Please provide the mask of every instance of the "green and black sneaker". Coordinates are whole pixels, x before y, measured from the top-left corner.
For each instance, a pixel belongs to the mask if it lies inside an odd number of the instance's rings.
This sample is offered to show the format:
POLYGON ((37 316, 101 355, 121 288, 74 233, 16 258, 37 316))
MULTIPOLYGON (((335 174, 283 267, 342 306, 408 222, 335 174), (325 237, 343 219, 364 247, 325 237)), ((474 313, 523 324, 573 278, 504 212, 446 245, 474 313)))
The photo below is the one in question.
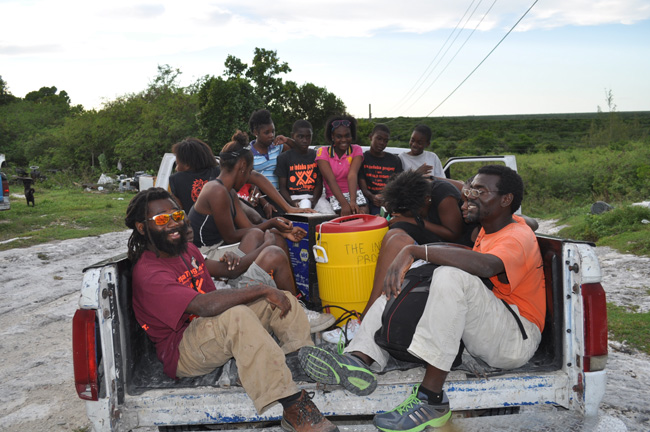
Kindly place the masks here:
POLYGON ((429 427, 439 428, 445 425, 452 415, 448 399, 444 391, 442 402, 435 404, 429 404, 424 394, 419 392, 419 383, 413 389, 409 397, 401 404, 391 411, 375 415, 373 423, 379 430, 386 432, 419 432, 429 427))
POLYGON ((311 346, 301 348, 299 352, 299 358, 301 366, 307 375, 315 381, 319 383, 328 384, 338 384, 343 386, 347 390, 356 395, 363 396, 370 394, 376 389, 377 384, 377 380, 374 374, 368 370, 364 362, 354 356, 347 354, 337 354, 318 347, 311 346))

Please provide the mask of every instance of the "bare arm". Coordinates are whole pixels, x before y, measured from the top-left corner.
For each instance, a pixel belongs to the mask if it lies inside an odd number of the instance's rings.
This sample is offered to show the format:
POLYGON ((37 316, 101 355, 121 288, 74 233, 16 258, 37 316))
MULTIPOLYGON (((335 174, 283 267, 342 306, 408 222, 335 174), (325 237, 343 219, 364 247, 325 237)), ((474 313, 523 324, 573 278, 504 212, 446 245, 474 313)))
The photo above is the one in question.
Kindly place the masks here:
POLYGON ((462 189, 465 183, 462 181, 451 179, 450 179, 443 177, 432 177, 436 180, 443 180, 448 182, 455 186, 459 191, 460 192, 462 192, 462 189))
POLYGON ((456 198, 450 196, 443 199, 438 206, 437 210, 440 218, 441 224, 439 225, 426 221, 425 222, 425 229, 433 232, 441 238, 448 241, 454 241, 458 239, 462 233, 463 229, 463 224, 462 215, 456 198))
POLYGON ((340 188, 337 183, 332 170, 331 166, 327 160, 317 160, 317 164, 320 171, 323 177, 323 181, 326 182, 333 194, 339 202, 341 206, 341 214, 343 215, 344 209, 346 209, 346 214, 350 214, 349 204, 343 195, 340 188))
POLYGON ((265 194, 279 206, 280 206, 285 213, 306 213, 315 212, 311 209, 303 209, 291 206, 279 192, 275 188, 271 182, 263 175, 253 170, 249 178, 249 183, 256 185, 265 194))
POLYGON ((358 181, 359 183, 359 187, 362 193, 366 198, 369 202, 373 202, 374 204, 374 194, 368 190, 366 179, 362 177, 359 177, 358 181))
POLYGON ((283 146, 282 152, 285 152, 289 150, 294 148, 296 145, 295 141, 293 138, 287 137, 283 135, 277 135, 274 140, 274 144, 278 145, 282 144, 283 146))
POLYGON ((480 277, 491 277, 505 272, 505 267, 501 259, 494 255, 482 253, 454 246, 433 244, 435 245, 407 245, 397 255, 388 268, 384 282, 384 292, 389 298, 398 294, 405 275, 414 260, 428 258, 428 262, 440 265, 455 267, 480 277))
MULTIPOLYGON (((229 244, 238 242, 244 235, 246 231, 237 232, 236 222, 244 223, 242 217, 247 219, 243 211, 239 206, 239 199, 233 198, 229 191, 216 182, 208 182, 203 188, 193 208, 198 212, 205 215, 212 215, 217 229, 225 242, 229 244), (235 219, 233 219, 231 211, 232 211, 233 205, 236 213, 235 219)), ((247 221, 248 225, 243 225, 247 228, 251 223, 247 221)))
POLYGON ((238 289, 226 289, 213 291, 205 294, 199 294, 190 302, 185 311, 186 313, 205 317, 216 316, 235 306, 247 304, 262 298, 264 298, 273 305, 280 308, 282 312, 281 316, 283 317, 291 310, 291 305, 288 299, 284 293, 276 288, 262 284, 238 289))
POLYGON ((262 251, 267 247, 275 244, 276 237, 268 230, 264 235, 264 242, 257 248, 249 252, 243 257, 227 251, 219 260, 206 259, 205 262, 207 270, 212 277, 221 278, 233 279, 244 273, 257 258, 262 251))
POLYGON ((323 182, 322 175, 318 174, 316 181, 316 184, 313 195, 312 202, 312 208, 314 207, 319 200, 322 195, 323 189, 323 182))
POLYGON ((431 176, 431 172, 434 168, 432 166, 425 163, 424 163, 418 167, 415 171, 424 176, 428 178, 431 176))
MULTIPOLYGON (((463 227, 462 216, 458 204, 457 199, 450 195, 442 200, 437 210, 440 217, 441 225, 423 219, 425 229, 435 234, 442 239, 448 241, 454 241, 458 239, 462 233, 463 227)), ((390 225, 399 222, 407 222, 415 225, 417 223, 414 217, 410 217, 399 215, 395 215, 389 222, 390 225)))
POLYGON ((285 177, 278 177, 279 191, 282 196, 288 203, 295 204, 292 199, 287 187, 287 178, 285 177))
MULTIPOLYGON (((205 185, 195 205, 196 210, 203 214, 208 214, 212 215, 217 229, 227 245, 239 242, 250 229, 255 227, 248 218, 241 204, 239 199, 234 191, 229 191, 215 182, 211 182, 205 185), (235 212, 235 217, 233 218, 231 211, 232 206, 234 206, 235 212)), ((265 230, 276 226, 283 226, 276 222, 275 218, 271 221, 266 221, 256 227, 260 229, 265 230)))
POLYGON ((523 215, 520 215, 524 220, 527 225, 534 231, 538 231, 537 230, 539 227, 537 220, 531 217, 526 216, 522 214, 523 215))
POLYGON ((356 203, 356 198, 358 187, 358 172, 360 168, 363 161, 363 156, 355 156, 351 162, 347 178, 348 184, 348 188, 350 196, 350 206, 354 214, 359 213, 359 209, 356 203))

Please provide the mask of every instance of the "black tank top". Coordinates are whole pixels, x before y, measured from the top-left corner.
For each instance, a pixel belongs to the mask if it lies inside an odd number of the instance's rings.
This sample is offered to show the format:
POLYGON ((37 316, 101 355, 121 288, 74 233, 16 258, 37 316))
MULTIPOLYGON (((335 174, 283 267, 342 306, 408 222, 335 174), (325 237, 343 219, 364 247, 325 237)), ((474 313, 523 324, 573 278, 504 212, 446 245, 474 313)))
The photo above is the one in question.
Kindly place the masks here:
MULTIPOLYGON (((212 215, 205 215, 196 211, 194 207, 192 207, 189 213, 188 217, 194 233, 193 243, 198 247, 215 245, 223 241, 223 238, 218 229, 212 215)), ((231 209, 231 216, 234 222, 237 212, 230 191, 227 192, 230 199, 231 209)), ((225 187, 220 179, 214 179, 218 182, 225 187)))

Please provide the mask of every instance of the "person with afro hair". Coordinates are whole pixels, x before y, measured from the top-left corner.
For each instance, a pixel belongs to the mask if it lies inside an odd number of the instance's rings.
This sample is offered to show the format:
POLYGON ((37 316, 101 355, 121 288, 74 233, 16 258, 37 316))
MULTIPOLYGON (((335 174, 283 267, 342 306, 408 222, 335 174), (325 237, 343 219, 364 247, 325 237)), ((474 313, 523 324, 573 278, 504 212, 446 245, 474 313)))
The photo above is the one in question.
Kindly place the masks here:
POLYGON ((445 180, 429 180, 420 173, 413 170, 407 170, 393 177, 386 185, 383 192, 384 203, 391 217, 389 224, 390 229, 383 239, 378 260, 371 294, 364 313, 371 307, 373 302, 380 296, 383 290, 383 282, 386 270, 392 259, 392 255, 385 252, 391 250, 398 250, 402 247, 413 243, 420 244, 443 242, 455 242, 460 238, 464 226, 459 205, 460 193, 454 185, 445 180))

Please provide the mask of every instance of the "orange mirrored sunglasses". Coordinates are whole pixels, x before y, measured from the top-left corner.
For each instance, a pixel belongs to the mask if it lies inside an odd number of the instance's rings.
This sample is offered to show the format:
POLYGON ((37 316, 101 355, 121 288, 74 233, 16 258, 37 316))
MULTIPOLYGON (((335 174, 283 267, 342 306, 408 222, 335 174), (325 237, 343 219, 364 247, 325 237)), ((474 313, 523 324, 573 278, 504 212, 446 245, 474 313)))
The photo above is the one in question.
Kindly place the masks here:
POLYGON ((172 213, 165 213, 159 214, 147 219, 148 220, 153 220, 157 226, 161 226, 165 225, 169 223, 170 219, 172 219, 176 222, 179 222, 185 219, 185 214, 184 210, 179 210, 172 213))

